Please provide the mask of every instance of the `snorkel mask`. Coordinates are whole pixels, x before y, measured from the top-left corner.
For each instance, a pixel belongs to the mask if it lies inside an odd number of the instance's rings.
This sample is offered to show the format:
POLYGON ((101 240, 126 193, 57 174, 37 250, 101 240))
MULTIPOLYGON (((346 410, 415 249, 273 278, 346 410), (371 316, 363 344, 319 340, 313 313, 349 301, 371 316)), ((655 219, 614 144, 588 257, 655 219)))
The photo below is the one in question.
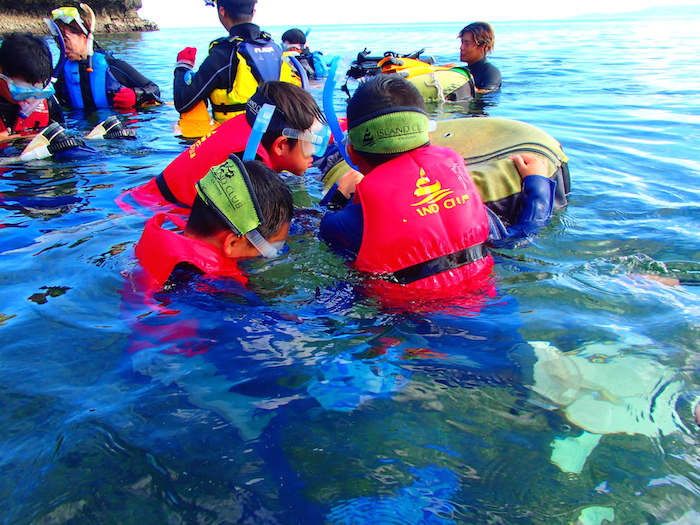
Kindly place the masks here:
POLYGON ((58 21, 59 20, 67 25, 74 21, 76 22, 85 35, 90 34, 84 23, 77 8, 75 7, 61 7, 56 9, 52 10, 51 14, 54 21, 58 21))
MULTIPOLYGON (((254 95, 249 99, 246 105, 246 119, 249 125, 255 129, 255 124, 260 115, 263 108, 268 107, 274 108, 274 112, 267 118, 268 122, 265 129, 271 131, 280 131, 283 136, 298 140, 303 154, 307 156, 322 156, 326 151, 331 135, 330 128, 317 121, 308 130, 298 130, 286 121, 286 116, 259 88, 254 95)), ((258 142, 262 137, 262 132, 258 142)))
POLYGON ((297 139, 301 148, 303 155, 307 157, 313 156, 318 157, 322 156, 326 151, 331 135, 330 128, 317 121, 315 121, 311 128, 303 131, 291 128, 283 128, 282 135, 288 138, 297 139))
POLYGON ((206 176, 197 182, 196 186, 198 194, 207 205, 219 215, 235 234, 240 236, 245 235, 254 247, 266 258, 275 258, 284 245, 284 241, 270 243, 261 235, 257 229, 262 223, 260 207, 252 187, 249 176, 243 163, 239 158, 232 154, 225 162, 210 169, 206 176))
POLYGON ((38 84, 32 84, 22 80, 14 78, 12 78, 0 73, 0 78, 6 81, 10 95, 16 102, 24 101, 31 98, 40 99, 45 99, 50 97, 55 94, 55 90, 53 86, 50 82, 46 85, 39 88, 38 84))

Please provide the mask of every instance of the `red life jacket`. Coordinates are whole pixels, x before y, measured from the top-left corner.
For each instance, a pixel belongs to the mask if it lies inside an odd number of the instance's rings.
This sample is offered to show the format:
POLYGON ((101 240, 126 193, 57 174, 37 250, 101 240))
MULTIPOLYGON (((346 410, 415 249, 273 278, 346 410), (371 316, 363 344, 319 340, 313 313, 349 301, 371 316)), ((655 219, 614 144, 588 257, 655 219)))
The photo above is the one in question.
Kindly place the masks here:
MULTIPOLYGON (((48 99, 43 99, 30 116, 25 119, 18 116, 17 117, 13 125, 10 126, 12 132, 22 135, 26 135, 34 133, 50 125, 51 123, 49 108, 48 103, 48 99)), ((0 131, 5 131, 8 129, 0 119, 0 131)))
POLYGON ((484 205, 460 155, 450 149, 427 145, 374 168, 357 186, 356 197, 362 207, 364 225, 362 242, 355 265, 359 270, 379 275, 390 273, 397 276, 403 272, 413 276, 404 282, 411 288, 416 289, 444 291, 446 287, 461 285, 478 275, 482 280, 490 271, 494 262, 483 246, 489 234, 489 224, 484 205), (461 265, 449 262, 458 254, 465 254, 461 265))
MULTIPOLYGON (((133 208, 124 201, 125 197, 131 197, 139 204, 154 210, 169 211, 177 204, 192 207, 197 193, 195 184, 206 175, 211 168, 224 162, 231 154, 245 151, 248 139, 252 131, 244 113, 219 126, 193 144, 170 163, 159 176, 138 187, 128 191, 117 199, 117 203, 124 211, 133 212, 133 208)), ((256 152, 262 161, 270 167, 271 162, 267 152, 260 144, 256 152)))
POLYGON ((162 287, 168 279, 176 265, 183 262, 190 263, 206 273, 216 275, 233 278, 243 284, 247 284, 247 277, 238 267, 236 261, 226 257, 215 247, 205 242, 185 236, 162 227, 167 218, 181 230, 185 229, 186 223, 180 217, 165 213, 158 213, 147 221, 144 231, 135 248, 136 257, 146 271, 150 282, 145 283, 149 289, 157 289, 162 287))

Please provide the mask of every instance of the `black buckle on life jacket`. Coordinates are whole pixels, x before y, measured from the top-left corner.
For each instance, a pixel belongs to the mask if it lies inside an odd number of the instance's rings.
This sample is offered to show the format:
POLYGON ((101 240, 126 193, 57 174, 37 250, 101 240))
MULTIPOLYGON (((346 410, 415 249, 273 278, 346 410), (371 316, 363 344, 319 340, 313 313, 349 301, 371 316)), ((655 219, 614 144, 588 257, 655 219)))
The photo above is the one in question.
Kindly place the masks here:
POLYGON ((237 104, 233 105, 229 104, 212 104, 213 111, 215 112, 227 114, 226 113, 242 112, 246 110, 246 104, 237 104))
POLYGON ((400 284, 408 284, 421 279, 435 275, 442 272, 460 267, 477 261, 484 258, 489 254, 485 244, 481 243, 462 250, 427 261, 396 271, 389 275, 389 279, 400 284))

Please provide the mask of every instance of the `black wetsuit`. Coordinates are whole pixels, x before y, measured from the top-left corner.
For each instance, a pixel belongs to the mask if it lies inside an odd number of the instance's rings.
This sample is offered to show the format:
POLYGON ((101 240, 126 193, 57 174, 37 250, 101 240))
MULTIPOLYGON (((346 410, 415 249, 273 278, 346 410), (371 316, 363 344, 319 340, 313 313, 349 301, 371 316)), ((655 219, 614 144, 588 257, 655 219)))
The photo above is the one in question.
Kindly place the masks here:
MULTIPOLYGON (((136 106, 160 102, 160 91, 158 86, 140 73, 125 61, 115 58, 109 53, 95 45, 95 53, 103 53, 110 71, 114 78, 120 85, 134 90, 136 97, 136 106)), ((81 89, 84 104, 86 108, 95 108, 90 87, 89 73, 87 71, 87 60, 78 61, 79 67, 81 89)), ((58 99, 63 105, 71 106, 70 98, 62 71, 55 86, 58 99)), ((110 102, 114 93, 108 93, 110 102)), ((115 86, 114 91, 118 91, 115 86)))
POLYGON ((476 88, 486 90, 495 90, 500 89, 502 80, 501 74, 498 68, 489 62, 486 57, 485 57, 477 62, 466 67, 474 78, 476 88))
POLYGON ((177 111, 182 113, 193 109, 198 102, 208 99, 210 94, 217 89, 231 89, 231 79, 235 79, 238 60, 236 55, 237 43, 230 41, 230 37, 239 37, 245 39, 255 40, 262 36, 261 28, 253 23, 245 23, 232 26, 229 37, 223 37, 212 42, 208 55, 195 74, 190 77, 191 83, 187 84, 184 79, 189 70, 186 66, 174 68, 174 104, 177 111))

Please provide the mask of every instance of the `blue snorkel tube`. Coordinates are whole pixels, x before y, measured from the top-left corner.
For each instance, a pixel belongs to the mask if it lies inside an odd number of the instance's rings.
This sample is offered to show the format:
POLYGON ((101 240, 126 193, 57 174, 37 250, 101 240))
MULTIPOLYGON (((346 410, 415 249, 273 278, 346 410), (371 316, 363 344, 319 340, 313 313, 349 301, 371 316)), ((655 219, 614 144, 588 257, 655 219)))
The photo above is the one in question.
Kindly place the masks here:
MULTIPOLYGON (((274 114, 276 107, 268 103, 264 103, 260 109, 257 115, 242 158, 243 162, 250 161, 255 159, 256 152, 264 134, 266 132, 274 114)), ((267 242, 262 236, 256 228, 244 234, 248 239, 265 258, 274 258, 279 252, 267 242)))
POLYGON ((307 73, 297 58, 294 56, 289 55, 288 57, 296 69, 299 75, 301 80, 302 86, 301 86, 304 90, 309 91, 310 87, 307 73))
POLYGON ((43 18, 52 36, 56 42, 60 53, 58 62, 52 73, 52 76, 50 80, 51 83, 55 83, 57 80, 61 70, 62 70, 67 59, 65 51, 65 41, 59 28, 55 22, 47 18, 43 18))
POLYGON ((323 106, 327 121, 339 151, 343 158, 351 168, 359 171, 357 167, 353 165, 346 150, 344 143, 345 136, 340 127, 340 124, 335 110, 333 97, 335 89, 340 78, 343 73, 339 68, 340 58, 336 56, 331 60, 329 73, 324 85, 323 96, 323 106))
POLYGON ((257 115, 242 158, 243 161, 247 161, 254 160, 258 146, 259 146, 263 135, 266 132, 272 118, 276 109, 274 105, 266 103, 262 106, 257 115))

